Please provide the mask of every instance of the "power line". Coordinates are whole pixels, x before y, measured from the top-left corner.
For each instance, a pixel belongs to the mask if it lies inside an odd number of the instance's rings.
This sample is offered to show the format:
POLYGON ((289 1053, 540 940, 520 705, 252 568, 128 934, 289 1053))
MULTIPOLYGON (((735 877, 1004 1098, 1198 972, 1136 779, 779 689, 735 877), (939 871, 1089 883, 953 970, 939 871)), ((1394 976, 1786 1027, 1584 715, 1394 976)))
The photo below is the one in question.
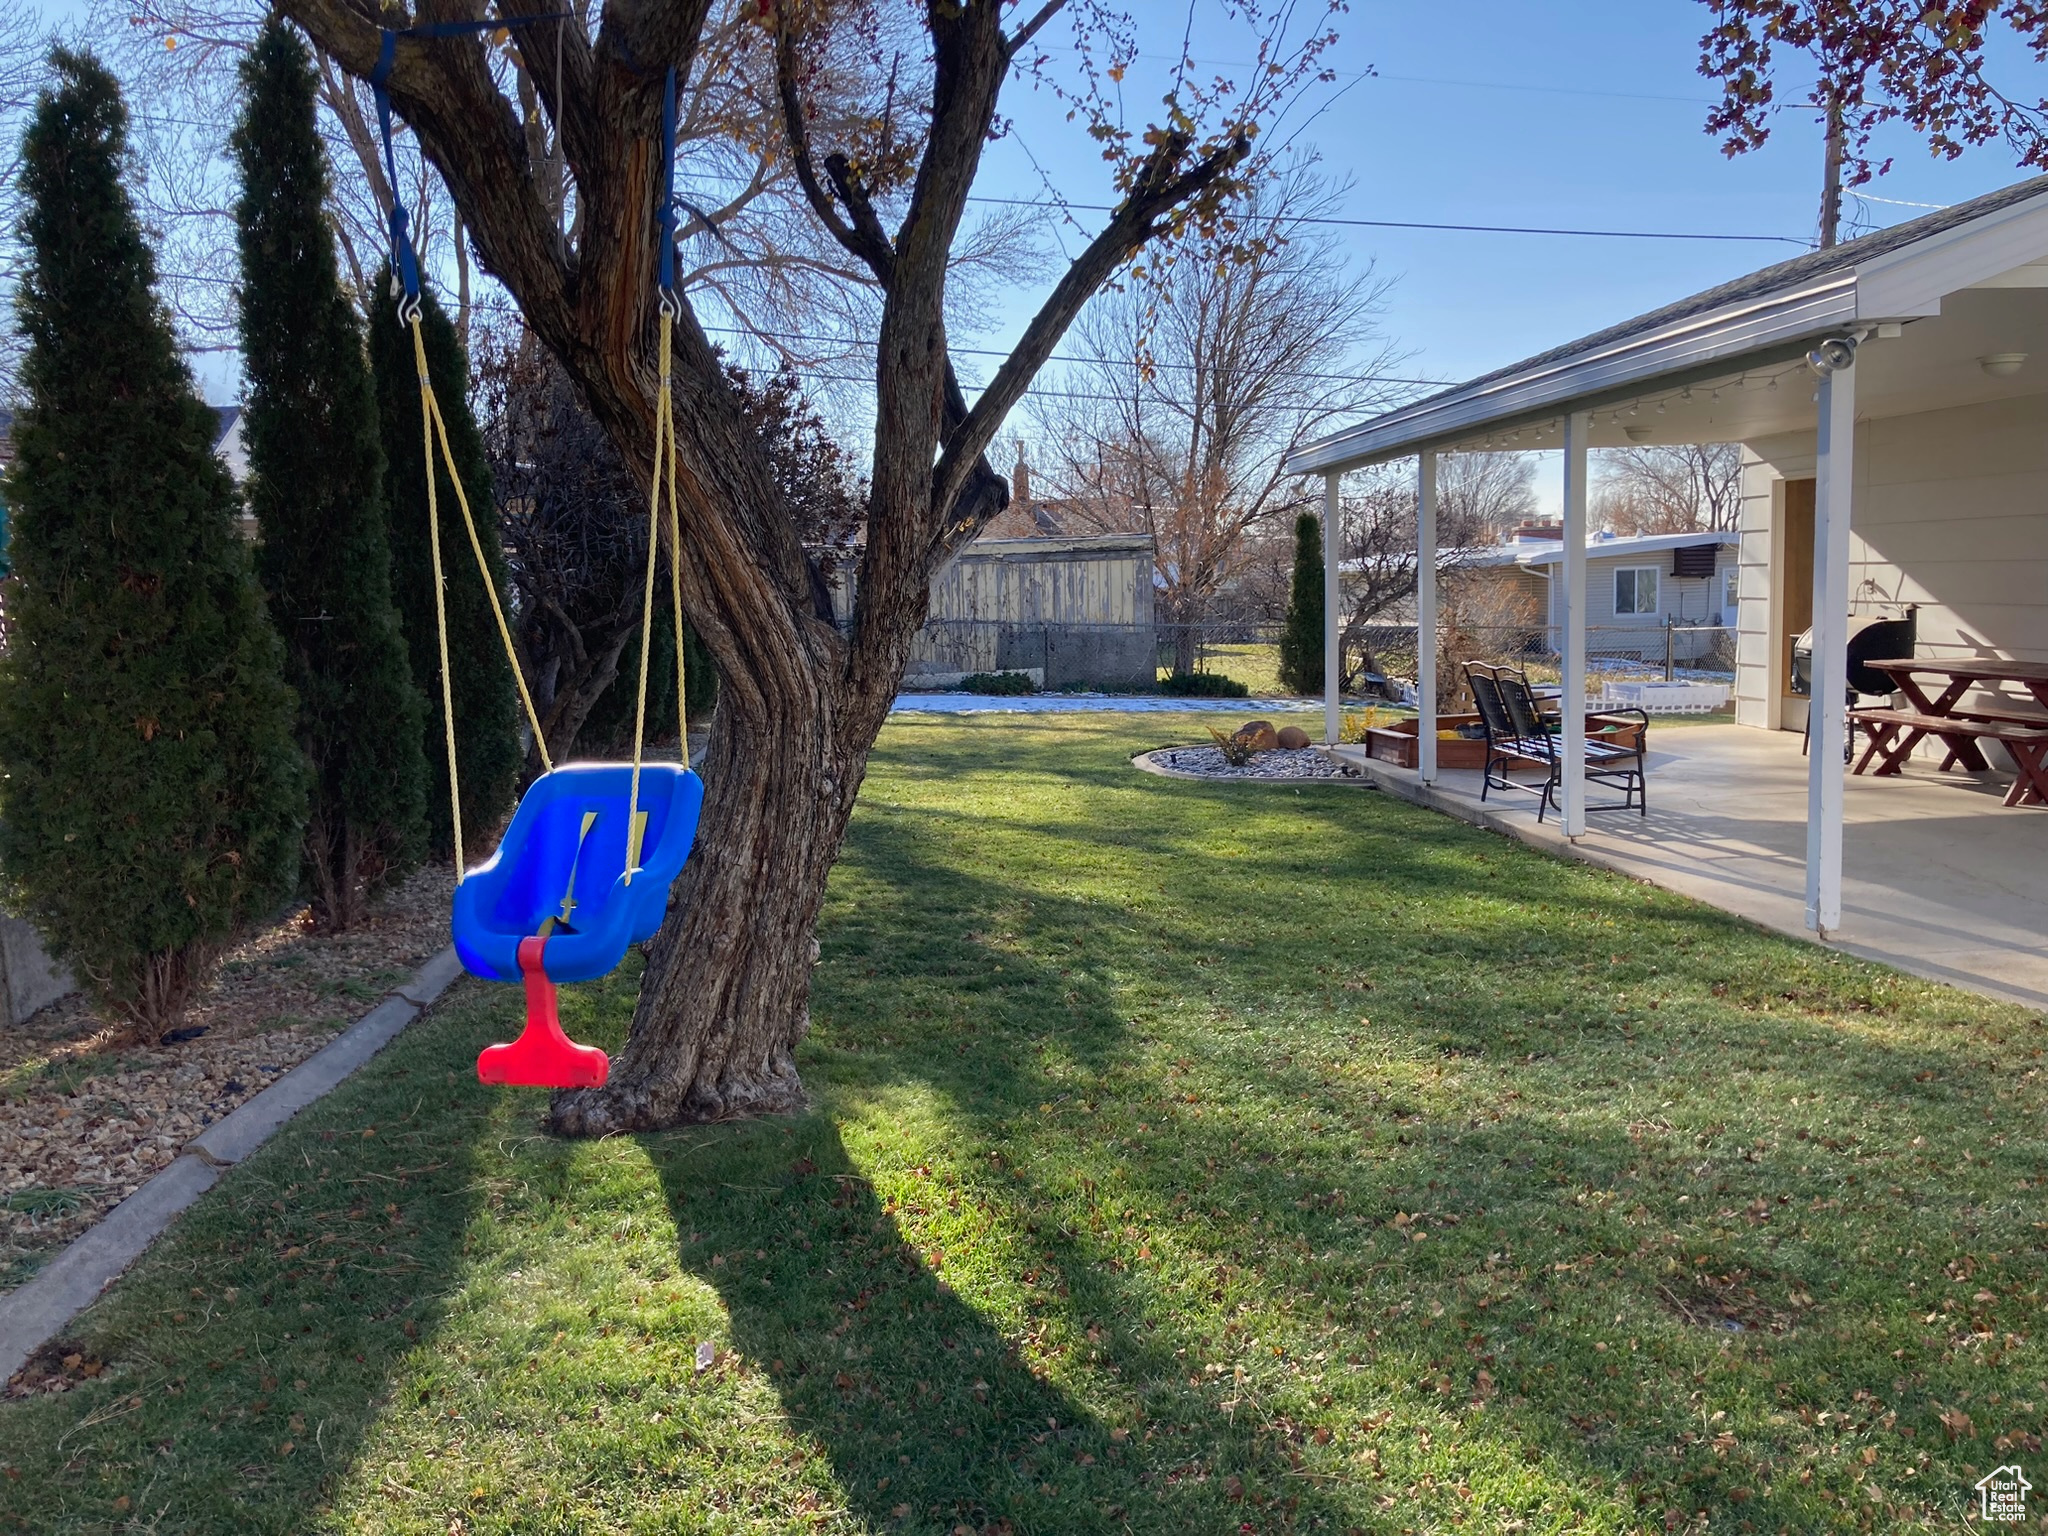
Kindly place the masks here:
MULTIPOLYGON (((1408 229, 1425 231, 1586 238, 1791 244, 1807 250, 1814 242, 1802 238, 1758 234, 1624 230, 1530 226, 1505 226, 1446 222, 1303 216, 1286 219, 1289 224, 1358 228, 1408 229)), ((1066 211, 1114 212, 1116 206, 1049 199, 1007 198, 974 194, 967 201, 981 204, 1066 211)), ((190 120, 136 113, 136 118, 196 127, 210 126, 190 120)))
MULTIPOLYGON (((1454 380, 1406 377, 1372 374, 1334 373, 1288 370, 1277 370, 1270 376, 1332 382, 1347 381, 1442 387, 1458 382, 1454 380)), ((834 344, 842 342, 845 338, 794 334, 776 334, 756 329, 738 326, 704 325, 702 329, 715 334, 751 337, 762 341, 813 344, 834 344)), ((1047 362, 1112 366, 1136 365, 1136 361, 1087 355, 1054 353, 1048 357, 1047 362)), ((955 355, 1006 358, 1012 354, 999 349, 955 346, 948 349, 955 355)), ((1151 367, 1196 372, 1198 365, 1184 363, 1154 362, 1151 367)))
MULTIPOLYGON (((1813 242, 1795 237, 1709 232, 1682 232, 1490 225, 1305 216, 1285 218, 1281 223, 1346 227, 1408 229, 1457 232, 1645 240, 1780 243, 1810 248, 1813 242)), ((1047 200, 970 196, 969 202, 1070 211, 1114 212, 1115 206, 1047 200)))
MULTIPOLYGON (((1270 376, 1325 382, 1346 382, 1441 388, 1458 381, 1384 375, 1278 370, 1270 376)), ((750 337, 765 342, 799 344, 839 344, 844 338, 797 334, 777 334, 739 326, 706 325, 701 328, 713 334, 750 337)), ((222 287, 234 287, 234 279, 206 274, 160 271, 159 278, 222 287)), ((1052 354, 1048 362, 1121 366, 1121 360, 1084 355, 1052 354)), ((957 355, 1007 358, 1012 354, 994 348, 956 347, 949 349, 957 355)), ((872 383, 872 379, 821 375, 811 375, 823 382, 872 383)), ((1196 365, 1164 362, 1151 365, 1156 368, 1191 370, 1196 365)), ((1112 395, 1073 396, 1118 402, 1127 397, 1112 395)), ((964 388, 979 390, 986 386, 963 383, 964 388)))
MULTIPOLYGON (((1700 106, 1718 106, 1716 99, 1653 93, 1620 91, 1502 81, 1387 74, 1369 66, 1364 69, 1329 69, 1328 74, 1334 78, 1361 79, 1456 88, 1622 100, 1652 101, 1700 106)), ((1189 57, 1186 63, 1208 69, 1252 70, 1262 67, 1251 63, 1189 57)), ((1139 51, 1130 57, 1174 65, 1181 62, 1177 56, 1139 51)), ((1071 54, 1077 51, 1069 45, 1046 46, 1045 52, 1071 54)))

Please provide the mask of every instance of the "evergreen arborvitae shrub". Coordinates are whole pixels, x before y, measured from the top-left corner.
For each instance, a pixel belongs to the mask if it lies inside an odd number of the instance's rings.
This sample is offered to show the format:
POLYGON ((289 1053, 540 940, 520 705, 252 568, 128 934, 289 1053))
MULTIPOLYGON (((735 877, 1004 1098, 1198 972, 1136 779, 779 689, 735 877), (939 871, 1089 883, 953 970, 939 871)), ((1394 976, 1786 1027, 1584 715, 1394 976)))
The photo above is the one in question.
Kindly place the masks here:
POLYGON ((1321 521, 1314 514, 1302 513, 1295 524, 1295 551, 1286 621, 1280 643, 1279 676, 1283 686, 1298 694, 1318 694, 1324 690, 1324 567, 1321 544, 1321 521))
POLYGON ((323 926, 345 929, 360 917, 364 897, 416 867, 424 851, 426 824, 425 712, 393 601, 376 409, 360 327, 342 288, 326 208, 330 175, 315 123, 315 80, 308 51, 284 21, 273 18, 242 65, 243 115, 231 141, 243 182, 236 213, 242 268, 240 323, 248 389, 244 426, 250 469, 247 493, 262 536, 256 564, 285 648, 286 675, 299 697, 298 734, 313 770, 302 866, 305 889, 323 926))
POLYGON ((16 300, 27 345, 6 495, 13 526, 9 646, 0 670, 0 858, 18 906, 97 999, 154 1038, 175 1022, 209 963, 246 923, 270 914, 295 888, 306 791, 306 764, 293 739, 294 704, 246 545, 236 531, 237 489, 213 451, 217 417, 197 394, 154 290, 155 265, 125 190, 128 118, 115 80, 92 56, 60 49, 22 147, 25 265, 16 300))
MULTIPOLYGON (((618 674, 594 705, 578 738, 579 750, 623 757, 631 752, 640 650, 637 630, 620 656, 618 674)), ((675 740, 676 734, 673 618, 669 600, 661 588, 666 576, 658 576, 647 703, 646 738, 649 742, 675 740)), ((688 670, 685 677, 686 706, 693 721, 701 722, 717 703, 717 676, 709 653, 693 629, 686 627, 684 637, 688 670)))
MULTIPOLYGON (((387 272, 377 284, 370 322, 370 350, 383 448, 393 591, 410 653, 413 677, 426 702, 424 742, 429 774, 429 824, 436 853, 453 853, 432 574, 419 383, 410 328, 400 324, 387 272)), ((521 770, 520 711, 515 685, 438 444, 435 457, 463 827, 472 848, 487 843, 512 799, 521 770)), ((431 292, 422 293, 422 325, 429 370, 455 459, 502 603, 508 586, 505 561, 484 448, 468 400, 468 363, 453 327, 431 292)))

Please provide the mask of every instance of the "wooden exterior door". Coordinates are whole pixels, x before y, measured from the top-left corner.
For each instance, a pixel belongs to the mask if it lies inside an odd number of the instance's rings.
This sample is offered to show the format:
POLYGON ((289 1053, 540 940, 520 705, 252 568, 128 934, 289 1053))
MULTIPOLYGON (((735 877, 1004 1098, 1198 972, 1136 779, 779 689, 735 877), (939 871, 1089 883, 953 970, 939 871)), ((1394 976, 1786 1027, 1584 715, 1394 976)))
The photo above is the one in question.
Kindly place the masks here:
POLYGON ((1783 488, 1783 534, 1780 565, 1782 576, 1778 646, 1782 699, 1793 700, 1791 657, 1793 642, 1812 625, 1816 483, 1815 478, 1786 479, 1783 488))

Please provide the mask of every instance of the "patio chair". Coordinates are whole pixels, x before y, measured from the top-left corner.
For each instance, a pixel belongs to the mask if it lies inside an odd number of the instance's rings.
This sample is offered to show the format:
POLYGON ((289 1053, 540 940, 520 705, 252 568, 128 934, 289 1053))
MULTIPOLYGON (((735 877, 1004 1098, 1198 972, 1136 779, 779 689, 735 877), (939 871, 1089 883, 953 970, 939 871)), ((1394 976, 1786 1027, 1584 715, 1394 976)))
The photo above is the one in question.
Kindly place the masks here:
MULTIPOLYGON (((1640 709, 1612 709, 1586 715, 1585 776, 1588 782, 1624 791, 1623 801, 1587 805, 1587 811, 1636 809, 1640 815, 1647 815, 1646 761, 1648 714, 1640 709)), ((1549 768, 1539 803, 1539 824, 1549 809, 1559 807, 1556 799, 1563 768, 1559 726, 1543 715, 1525 674, 1503 667, 1492 668, 1492 680, 1515 736, 1517 756, 1530 757, 1549 768)))
POLYGON ((1524 741, 1508 711, 1496 673, 1502 670, 1486 663, 1465 663, 1466 678, 1485 734, 1486 747, 1482 781, 1482 803, 1493 789, 1520 789, 1536 792, 1541 786, 1509 778, 1508 769, 1519 764, 1524 767, 1539 766, 1547 760, 1547 748, 1538 741, 1524 741))

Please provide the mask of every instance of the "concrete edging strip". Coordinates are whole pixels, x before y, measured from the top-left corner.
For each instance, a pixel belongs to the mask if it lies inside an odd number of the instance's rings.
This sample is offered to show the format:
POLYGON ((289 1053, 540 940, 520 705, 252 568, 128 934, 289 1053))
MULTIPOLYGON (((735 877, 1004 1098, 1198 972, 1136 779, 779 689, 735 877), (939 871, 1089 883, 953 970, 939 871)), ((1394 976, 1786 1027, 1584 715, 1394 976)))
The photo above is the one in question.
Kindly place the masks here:
POLYGON ((463 972, 452 945, 434 956, 408 982, 314 1054, 191 1140, 174 1160, 69 1245, 24 1286, 0 1299, 0 1383, 12 1377, 34 1353, 104 1292, 180 1214, 218 1181, 224 1170, 244 1160, 299 1111, 326 1095, 372 1058, 439 997, 463 972))

